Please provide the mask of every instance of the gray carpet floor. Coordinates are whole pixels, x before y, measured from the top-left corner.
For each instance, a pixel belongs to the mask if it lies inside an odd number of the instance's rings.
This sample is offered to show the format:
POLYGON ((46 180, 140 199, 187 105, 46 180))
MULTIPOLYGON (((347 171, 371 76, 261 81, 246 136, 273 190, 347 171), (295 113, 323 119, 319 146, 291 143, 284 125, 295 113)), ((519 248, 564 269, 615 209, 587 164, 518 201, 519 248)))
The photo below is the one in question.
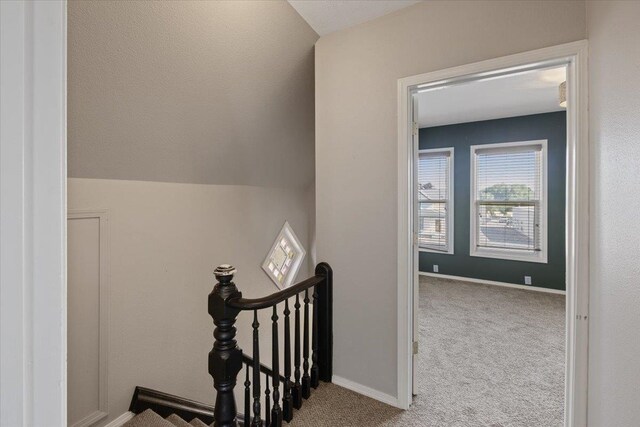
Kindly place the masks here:
POLYGON ((326 426, 445 426, 468 427, 484 426, 497 427, 554 427, 563 425, 565 342, 565 296, 424 277, 420 279, 420 345, 418 381, 418 393, 409 411, 402 411, 332 384, 322 384, 304 404, 302 410, 296 413, 291 425, 295 427, 326 426))

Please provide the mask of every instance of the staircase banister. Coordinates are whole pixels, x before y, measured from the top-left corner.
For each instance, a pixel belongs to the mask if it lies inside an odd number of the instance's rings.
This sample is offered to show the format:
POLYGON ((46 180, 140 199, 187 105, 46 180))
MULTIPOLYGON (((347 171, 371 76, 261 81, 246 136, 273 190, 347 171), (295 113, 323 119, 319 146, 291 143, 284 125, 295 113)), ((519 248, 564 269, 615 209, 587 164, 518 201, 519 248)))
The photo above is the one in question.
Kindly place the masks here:
POLYGON ((147 388, 139 386, 136 386, 128 411, 139 414, 148 409, 151 409, 159 415, 165 418, 172 414, 176 414, 185 419, 191 419, 195 417, 208 424, 214 421, 214 406, 212 405, 147 388))
POLYGON ((315 275, 299 283, 264 297, 253 299, 241 298, 243 297, 233 295, 226 300, 226 306, 243 311, 250 310, 256 310, 269 308, 307 289, 324 282, 326 278, 324 275, 315 275))
MULTIPOLYGON (((254 362, 254 359, 245 353, 243 353, 242 358, 243 363, 248 366, 252 367, 254 362)), ((269 367, 261 363, 260 364, 260 372, 261 372, 268 375, 273 376, 273 370, 269 367)), ((287 380, 283 375, 279 375, 280 379, 283 383, 287 380)))
POLYGON ((208 297, 208 311, 214 322, 214 343, 209 355, 208 366, 216 393, 214 412, 215 427, 237 427, 240 417, 237 411, 234 393, 238 375, 244 363, 247 368, 244 385, 245 399, 253 398, 253 418, 250 404, 245 404, 245 416, 253 427, 262 427, 261 410, 261 373, 265 375, 265 420, 270 427, 281 427, 283 422, 291 421, 294 408, 299 409, 303 399, 309 399, 312 388, 318 387, 319 381, 331 382, 333 338, 332 329, 333 273, 329 264, 322 262, 315 266, 315 275, 294 285, 262 298, 252 299, 243 298, 233 280, 236 269, 228 264, 219 265, 214 272, 217 282, 208 297), (258 310, 271 308, 272 369, 260 363, 258 310), (243 353, 236 340, 236 320, 240 311, 253 311, 252 335, 253 339, 253 358, 243 353), (279 314, 284 315, 284 377, 280 373, 279 330, 278 326, 279 314), (294 310, 294 348, 292 348, 289 301, 290 297, 295 297, 294 310), (300 307, 304 313, 303 341, 300 330, 302 317, 300 307), (284 301, 284 310, 280 313, 277 306, 284 301), (249 368, 253 368, 253 381, 249 376, 249 368), (313 331, 310 325, 310 313, 313 317, 313 331), (292 353, 294 357, 294 371, 291 365, 292 353), (273 381, 269 390, 269 379, 273 381), (281 400, 280 384, 283 392, 281 400), (291 378, 293 372, 295 383, 291 378))

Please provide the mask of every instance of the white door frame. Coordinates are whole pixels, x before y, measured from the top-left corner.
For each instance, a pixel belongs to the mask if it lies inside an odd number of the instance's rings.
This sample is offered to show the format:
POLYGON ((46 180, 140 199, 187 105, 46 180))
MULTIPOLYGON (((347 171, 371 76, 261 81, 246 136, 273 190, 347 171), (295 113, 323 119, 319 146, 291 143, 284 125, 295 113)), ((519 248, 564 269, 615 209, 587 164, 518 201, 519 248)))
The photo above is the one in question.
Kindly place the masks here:
POLYGON ((66 3, 62 1, 1 1, 0 6, 0 207, 0 337, 0 426, 39 426, 66 427, 66 110, 66 3))
POLYGON ((589 233, 589 167, 587 73, 587 40, 575 42, 404 78, 398 81, 398 337, 398 403, 401 408, 407 409, 412 401, 412 385, 413 311, 414 295, 417 290, 417 266, 414 257, 415 246, 412 226, 414 213, 413 198, 414 150, 412 134, 412 94, 418 87, 446 85, 532 68, 557 64, 567 64, 568 105, 567 112, 567 204, 566 227, 567 249, 566 272, 567 286, 566 319, 567 323, 565 401, 565 427, 581 427, 587 425, 587 366, 589 267, 588 239, 589 233))

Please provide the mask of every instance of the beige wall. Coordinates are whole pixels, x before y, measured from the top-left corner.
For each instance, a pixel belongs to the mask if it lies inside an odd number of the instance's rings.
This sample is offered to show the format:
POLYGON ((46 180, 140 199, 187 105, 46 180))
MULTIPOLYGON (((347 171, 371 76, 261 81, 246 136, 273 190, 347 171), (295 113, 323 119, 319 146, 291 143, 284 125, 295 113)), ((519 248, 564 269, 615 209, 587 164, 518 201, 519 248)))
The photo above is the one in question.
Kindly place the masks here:
POLYGON ((590 135, 593 167, 592 178, 592 206, 590 324, 589 359, 589 426, 633 426, 639 423, 640 371, 637 364, 640 359, 640 341, 637 336, 640 325, 640 271, 638 264, 640 197, 637 190, 640 186, 640 1, 603 1, 599 2, 587 2, 588 30, 590 53, 590 135))
MULTIPOLYGON (((207 312, 207 296, 214 284, 213 269, 221 263, 233 263, 238 270, 235 281, 245 297, 263 296, 278 290, 259 267, 284 221, 288 220, 306 247, 308 230, 307 197, 304 191, 243 186, 226 186, 70 178, 68 209, 107 209, 109 218, 108 232, 110 265, 109 280, 109 417, 105 422, 126 412, 135 386, 140 385, 204 402, 213 403, 215 392, 207 368, 207 355, 212 346, 213 323, 207 312)), ((243 314, 238 320, 239 342, 245 352, 250 352, 250 318, 243 314)), ((270 355, 268 341, 270 324, 268 312, 263 320, 262 354, 267 362, 270 355)), ((307 277, 309 271, 304 265, 298 277, 307 277)))
POLYGON ((70 1, 68 7, 68 136, 69 176, 74 177, 196 183, 296 187, 306 187, 312 182, 314 174, 313 46, 318 36, 287 2, 187 1, 159 2, 107 1, 70 1))
POLYGON ((395 397, 397 393, 397 352, 396 343, 397 297, 396 293, 397 217, 397 80, 403 77, 581 39, 586 37, 584 3, 579 1, 558 1, 550 2, 459 1, 455 2, 425 2, 359 26, 321 38, 316 45, 316 194, 317 256, 333 265, 335 273, 334 306, 335 339, 334 374, 395 397))
MULTIPOLYGON (((259 266, 286 219, 290 222, 309 254, 313 254, 314 188, 314 44, 318 36, 287 2, 239 1, 179 2, 68 1, 68 123, 69 209, 107 209, 109 213, 110 286, 109 399, 109 416, 100 426, 126 411, 136 384, 211 403, 216 395, 207 368, 207 355, 212 345, 212 321, 207 313, 206 298, 214 283, 212 271, 220 263, 232 263, 239 269, 236 282, 246 297, 258 297, 277 291, 259 266)), ((240 344, 249 351, 250 321, 239 319, 240 344)), ((262 355, 269 354, 268 325, 263 334, 262 355)), ((310 272, 305 264, 297 278, 305 278, 310 272)))

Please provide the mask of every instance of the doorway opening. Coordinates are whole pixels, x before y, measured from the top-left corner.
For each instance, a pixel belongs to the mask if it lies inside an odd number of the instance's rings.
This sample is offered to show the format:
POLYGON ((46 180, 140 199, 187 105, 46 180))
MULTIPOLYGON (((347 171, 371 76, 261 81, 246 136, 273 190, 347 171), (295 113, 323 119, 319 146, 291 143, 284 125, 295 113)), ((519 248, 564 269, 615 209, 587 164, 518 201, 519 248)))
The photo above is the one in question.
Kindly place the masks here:
POLYGON ((462 417, 489 423, 526 419, 540 425, 580 425, 586 416, 587 238, 576 231, 586 229, 587 166, 584 43, 575 43, 404 79, 399 82, 399 296, 399 401, 404 408, 412 403, 446 422, 448 405, 452 414, 460 414, 461 407, 450 400, 464 401, 462 417))

